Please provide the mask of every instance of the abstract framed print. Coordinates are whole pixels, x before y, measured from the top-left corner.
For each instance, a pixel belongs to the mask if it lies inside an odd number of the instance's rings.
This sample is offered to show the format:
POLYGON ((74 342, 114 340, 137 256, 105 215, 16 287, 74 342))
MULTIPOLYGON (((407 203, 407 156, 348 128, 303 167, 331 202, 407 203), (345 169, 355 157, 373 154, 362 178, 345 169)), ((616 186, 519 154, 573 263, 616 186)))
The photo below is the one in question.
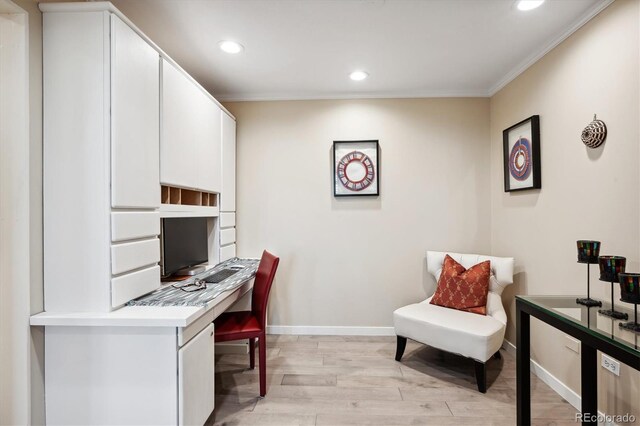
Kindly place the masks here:
POLYGON ((361 141, 333 141, 333 188, 334 196, 379 196, 379 146, 377 140, 363 140, 361 141))
POLYGON ((504 188, 505 192, 509 192, 530 189, 541 189, 540 139, 539 120, 539 115, 534 115, 508 128, 503 131, 504 188))

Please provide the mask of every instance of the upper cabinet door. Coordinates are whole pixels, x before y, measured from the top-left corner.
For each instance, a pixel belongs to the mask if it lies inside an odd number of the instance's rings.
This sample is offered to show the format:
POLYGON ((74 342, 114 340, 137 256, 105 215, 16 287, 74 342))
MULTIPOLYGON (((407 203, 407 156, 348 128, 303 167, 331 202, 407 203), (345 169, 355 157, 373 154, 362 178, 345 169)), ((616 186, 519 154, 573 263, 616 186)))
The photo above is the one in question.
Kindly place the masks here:
POLYGON ((224 112, 222 114, 222 178, 221 211, 231 212, 236 211, 236 121, 224 112))
POLYGON ((162 60, 162 96, 160 158, 160 180, 162 184, 210 192, 220 192, 221 188, 221 133, 220 124, 221 109, 214 100, 181 71, 167 61, 162 60))
POLYGON ((200 91, 185 75, 170 63, 162 59, 162 91, 160 161, 160 182, 164 184, 194 189, 198 187, 198 173, 196 164, 198 160, 198 140, 197 117, 201 112, 200 91))
POLYGON ((111 166, 112 206, 119 208, 157 208, 160 204, 159 162, 159 88, 159 54, 115 15, 111 15, 111 166))
POLYGON ((199 146, 198 147, 199 155, 197 159, 198 169, 198 177, 199 189, 206 191, 219 193, 221 190, 221 119, 222 111, 218 105, 210 98, 202 92, 201 97, 202 106, 198 114, 198 126, 201 130, 198 135, 199 146))

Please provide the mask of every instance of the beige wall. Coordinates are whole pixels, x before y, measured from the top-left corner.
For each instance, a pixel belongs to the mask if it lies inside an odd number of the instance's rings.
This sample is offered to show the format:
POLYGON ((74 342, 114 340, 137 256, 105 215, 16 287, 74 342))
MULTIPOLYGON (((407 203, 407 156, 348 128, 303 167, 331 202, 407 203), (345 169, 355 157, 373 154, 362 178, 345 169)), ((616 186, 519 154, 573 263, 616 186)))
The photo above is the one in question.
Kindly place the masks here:
MULTIPOLYGON (((42 150, 43 146, 42 115, 42 15, 37 5, 37 0, 12 0, 27 12, 29 17, 29 94, 30 98, 29 113, 30 144, 29 149, 29 225, 30 275, 30 314, 43 312, 44 306, 43 277, 43 215, 42 188, 42 150)), ((30 328, 31 343, 29 356, 30 370, 30 425, 45 425, 44 364, 44 331, 42 327, 30 328)))
MULTIPOLYGON (((41 312, 43 307, 42 266, 42 17, 35 0, 11 0, 27 14, 29 75, 28 73, 28 143, 24 168, 18 155, 11 160, 15 165, 19 165, 25 175, 16 182, 8 182, 9 187, 19 189, 12 201, 14 207, 13 212, 19 219, 11 222, 19 236, 7 244, 15 249, 11 254, 11 266, 2 272, 0 307, 3 320, 9 320, 2 327, 0 351, 3 361, 0 388, 10 387, 0 402, 0 424, 44 424, 44 337, 42 328, 29 328, 29 313, 41 312)), ((0 0, 0 5, 5 10, 9 2, 0 0)), ((4 173, 2 178, 7 178, 8 174, 4 173)))
POLYGON ((490 236, 489 187, 489 99, 424 99, 390 100, 356 100, 229 103, 225 105, 238 119, 237 223, 239 256, 258 256, 265 247, 282 257, 270 304, 270 324, 277 325, 320 326, 391 326, 393 309, 424 299, 431 285, 427 278, 424 257, 426 249, 488 252, 490 236), (380 139, 381 196, 375 198, 334 198, 332 194, 332 140, 380 139))
MULTIPOLYGON (((491 154, 492 252, 496 255, 512 255, 516 257, 519 271, 515 283, 504 296, 510 315, 507 338, 515 343, 513 294, 580 294, 586 292, 586 267, 576 263, 575 241, 579 239, 597 239, 602 241, 602 254, 626 255, 630 272, 640 270, 639 154, 640 80, 639 57, 639 2, 634 0, 618 0, 491 99, 491 154), (533 114, 540 114, 542 170, 542 189, 511 194, 503 193, 502 146, 502 130, 533 114), (594 112, 607 123, 608 133, 606 144, 595 150, 587 149, 580 140, 581 130, 592 120, 594 112)), ((536 323, 532 328, 532 355, 544 368, 579 393, 579 355, 565 347, 565 339, 561 333, 536 323)), ((619 379, 606 372, 601 373, 600 408, 612 415, 630 411, 640 414, 640 374, 625 368, 619 379)), ((607 298, 609 285, 598 281, 597 265, 592 270, 592 290, 596 297, 607 298)))

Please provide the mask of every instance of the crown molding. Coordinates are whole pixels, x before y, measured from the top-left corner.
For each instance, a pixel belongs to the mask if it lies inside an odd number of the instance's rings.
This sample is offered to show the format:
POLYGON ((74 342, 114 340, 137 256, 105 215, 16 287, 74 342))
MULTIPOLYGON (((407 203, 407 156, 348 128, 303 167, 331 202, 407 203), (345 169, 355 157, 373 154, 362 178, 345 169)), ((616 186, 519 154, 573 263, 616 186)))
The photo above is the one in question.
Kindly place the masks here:
POLYGON ((614 2, 616 0, 603 0, 595 5, 584 14, 570 27, 537 53, 531 55, 494 84, 488 91, 488 96, 491 97, 524 72, 561 43, 592 19, 614 2))
POLYGON ((244 94, 219 94, 215 97, 222 102, 265 101, 308 100, 336 100, 359 99, 381 99, 398 98, 402 99, 421 98, 462 98, 466 97, 479 98, 491 97, 520 75, 578 30, 614 2, 616 0, 602 0, 588 10, 571 26, 539 51, 535 52, 520 63, 486 90, 456 90, 410 91, 374 92, 366 93, 341 92, 320 94, 316 93, 291 93, 287 92, 244 94))
POLYGON ((445 90, 441 91, 401 91, 379 92, 364 92, 360 93, 350 92, 319 93, 291 92, 260 93, 252 94, 215 94, 216 98, 222 102, 272 101, 326 100, 346 100, 369 99, 401 99, 424 98, 485 98, 489 97, 488 92, 483 90, 471 90, 467 91, 453 90, 445 90))

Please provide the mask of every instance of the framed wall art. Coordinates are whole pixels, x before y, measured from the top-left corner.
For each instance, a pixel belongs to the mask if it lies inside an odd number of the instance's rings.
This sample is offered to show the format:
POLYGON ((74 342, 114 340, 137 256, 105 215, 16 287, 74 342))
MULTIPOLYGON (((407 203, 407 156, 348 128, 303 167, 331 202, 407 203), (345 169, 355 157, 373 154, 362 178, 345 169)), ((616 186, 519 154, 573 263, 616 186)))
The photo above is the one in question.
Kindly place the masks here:
POLYGON ((539 125, 539 115, 534 115, 508 128, 503 131, 504 188, 505 192, 509 192, 530 189, 536 189, 541 188, 540 134, 539 125))
POLYGON ((377 140, 364 140, 362 141, 333 141, 333 176, 334 196, 379 196, 379 146, 377 140))

